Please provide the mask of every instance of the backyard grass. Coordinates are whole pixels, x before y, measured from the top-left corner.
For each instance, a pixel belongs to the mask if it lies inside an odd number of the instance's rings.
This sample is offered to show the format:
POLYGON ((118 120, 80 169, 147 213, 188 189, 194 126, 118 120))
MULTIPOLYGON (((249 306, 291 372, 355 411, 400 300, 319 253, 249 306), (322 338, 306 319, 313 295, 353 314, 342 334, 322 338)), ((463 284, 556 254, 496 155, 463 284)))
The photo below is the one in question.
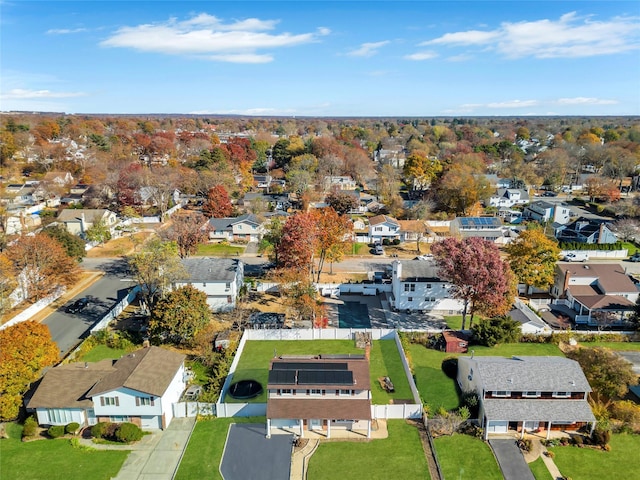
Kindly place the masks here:
POLYGON ((227 244, 221 243, 209 243, 198 245, 196 256, 234 256, 239 255, 244 252, 245 247, 236 246, 232 246, 227 244))
MULTIPOLYGON (((282 341, 260 341, 247 341, 235 373, 233 377, 233 382, 245 379, 253 379, 261 383, 263 387, 263 394, 249 401, 259 403, 265 403, 267 398, 266 389, 268 377, 269 361, 276 355, 303 355, 363 353, 363 349, 357 349, 352 340, 282 341)), ((408 380, 403 370, 399 354, 393 340, 373 341, 371 353, 371 365, 370 372, 373 404, 389 404, 391 399, 412 399, 411 392, 408 380), (377 377, 389 376, 394 384, 395 393, 387 393, 379 385, 377 377)), ((245 402, 226 396, 224 401, 231 403, 245 402)))
POLYGON ((384 480, 392 478, 406 480, 429 478, 428 468, 417 429, 402 420, 388 420, 387 425, 390 436, 386 439, 378 439, 367 442, 350 442, 346 441, 321 443, 314 455, 310 459, 307 479, 312 480, 332 480, 336 478, 354 479, 363 478, 370 480, 384 480))
POLYGON ((640 351, 640 342, 580 342, 580 345, 586 347, 605 347, 615 351, 640 351))
MULTIPOLYGON (((442 361, 447 357, 462 355, 442 352, 430 349, 418 344, 412 344, 410 348, 416 384, 424 403, 430 405, 433 411, 441 406, 448 410, 456 409, 459 405, 459 397, 455 380, 446 376, 441 368, 442 361)), ((492 356, 502 356, 509 357, 515 355, 521 355, 562 356, 562 353, 555 344, 527 344, 517 343, 500 345, 492 348, 479 346, 470 347, 475 355, 492 356)))
POLYGON ((532 462, 528 464, 536 480, 554 480, 551 475, 549 471, 544 463, 543 459, 540 457, 532 462))
POLYGON ((564 477, 570 477, 574 480, 584 480, 596 478, 606 478, 632 480, 640 480, 640 471, 637 467, 638 452, 640 451, 640 435, 622 434, 613 434, 610 441, 611 451, 595 450, 586 448, 568 447, 556 447, 548 449, 556 454, 554 460, 564 477))
POLYGON ((257 423, 266 424, 265 417, 235 417, 233 418, 219 418, 199 420, 194 429, 175 478, 177 480, 189 480, 203 478, 209 479, 222 480, 219 470, 230 423, 257 423))
POLYGON ((461 330, 462 326, 462 316, 460 315, 457 315, 453 316, 445 316, 444 319, 448 327, 449 328, 453 330, 461 330))
POLYGON ((455 434, 451 436, 444 436, 434 439, 434 444, 441 467, 444 479, 465 479, 502 480, 503 476, 490 447, 480 439, 465 435, 455 434))
POLYGON ((53 439, 39 440, 24 443, 20 440, 22 427, 15 424, 7 424, 7 432, 11 438, 1 440, 0 471, 2 480, 87 480, 107 480, 116 476, 130 451, 100 450, 84 450, 72 447, 68 439, 53 439))
POLYGON ((117 349, 111 348, 105 345, 100 344, 95 346, 80 358, 79 361, 90 362, 97 362, 101 360, 108 359, 117 359, 129 352, 124 349, 117 349))

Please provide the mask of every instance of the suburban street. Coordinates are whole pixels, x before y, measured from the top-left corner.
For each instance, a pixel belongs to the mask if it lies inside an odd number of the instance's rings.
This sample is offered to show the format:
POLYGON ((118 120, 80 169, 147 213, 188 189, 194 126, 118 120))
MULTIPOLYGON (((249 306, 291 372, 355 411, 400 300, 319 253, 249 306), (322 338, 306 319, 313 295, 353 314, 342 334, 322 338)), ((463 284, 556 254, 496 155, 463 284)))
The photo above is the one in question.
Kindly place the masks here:
POLYGON ((50 330, 52 338, 57 344, 62 357, 71 350, 87 335, 90 328, 97 322, 119 301, 127 295, 128 289, 134 285, 126 276, 126 265, 124 261, 118 258, 112 259, 87 259, 80 265, 87 270, 98 270, 106 272, 101 278, 76 295, 42 321, 50 330), (89 305, 80 312, 74 314, 65 312, 65 308, 76 300, 86 296, 89 300, 89 305))

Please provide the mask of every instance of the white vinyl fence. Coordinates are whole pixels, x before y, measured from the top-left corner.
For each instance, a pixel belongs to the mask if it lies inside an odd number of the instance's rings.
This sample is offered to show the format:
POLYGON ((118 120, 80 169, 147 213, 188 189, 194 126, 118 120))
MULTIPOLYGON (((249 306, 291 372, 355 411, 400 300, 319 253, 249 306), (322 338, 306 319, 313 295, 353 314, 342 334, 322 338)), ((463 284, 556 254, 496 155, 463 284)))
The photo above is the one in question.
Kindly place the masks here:
POLYGON ((135 287, 131 289, 128 295, 124 298, 109 311, 95 326, 91 328, 90 333, 93 334, 98 331, 106 329, 110 322, 114 319, 135 299, 137 295, 140 290, 140 286, 136 285, 135 287))

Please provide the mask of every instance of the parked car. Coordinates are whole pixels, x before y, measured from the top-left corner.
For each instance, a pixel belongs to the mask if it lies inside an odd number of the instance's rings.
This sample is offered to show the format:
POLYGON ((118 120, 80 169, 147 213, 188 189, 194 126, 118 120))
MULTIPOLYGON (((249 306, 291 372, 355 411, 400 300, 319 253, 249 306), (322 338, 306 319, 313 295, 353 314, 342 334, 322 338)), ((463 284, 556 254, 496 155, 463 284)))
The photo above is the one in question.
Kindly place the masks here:
POLYGON ((557 193, 551 191, 547 191, 542 195, 545 197, 556 197, 557 195, 557 193))
POLYGON ((375 245, 374 250, 374 254, 377 255, 384 255, 384 250, 382 246, 378 244, 379 245, 375 245))
POLYGON ((640 252, 637 252, 633 254, 629 259, 631 262, 640 262, 640 252))
POLYGON ((77 300, 73 303, 71 305, 67 306, 65 310, 67 313, 71 313, 74 314, 79 312, 83 310, 88 304, 89 303, 88 298, 84 297, 77 300))

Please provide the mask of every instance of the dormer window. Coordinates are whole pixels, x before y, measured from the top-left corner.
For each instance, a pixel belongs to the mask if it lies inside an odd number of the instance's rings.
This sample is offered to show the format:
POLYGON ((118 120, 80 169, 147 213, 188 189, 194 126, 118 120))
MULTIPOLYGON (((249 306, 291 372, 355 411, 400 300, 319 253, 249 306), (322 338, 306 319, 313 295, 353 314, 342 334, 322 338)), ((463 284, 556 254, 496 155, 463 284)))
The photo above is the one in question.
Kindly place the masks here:
POLYGON ((568 398, 572 395, 571 394, 570 392, 562 391, 555 391, 557 392, 553 392, 552 396, 555 398, 568 398))
POLYGON ((493 394, 494 397, 502 397, 507 398, 511 397, 511 392, 509 391, 494 391, 493 394))
POLYGON ((541 392, 537 391, 526 391, 521 395, 526 398, 537 398, 541 396, 541 392))

